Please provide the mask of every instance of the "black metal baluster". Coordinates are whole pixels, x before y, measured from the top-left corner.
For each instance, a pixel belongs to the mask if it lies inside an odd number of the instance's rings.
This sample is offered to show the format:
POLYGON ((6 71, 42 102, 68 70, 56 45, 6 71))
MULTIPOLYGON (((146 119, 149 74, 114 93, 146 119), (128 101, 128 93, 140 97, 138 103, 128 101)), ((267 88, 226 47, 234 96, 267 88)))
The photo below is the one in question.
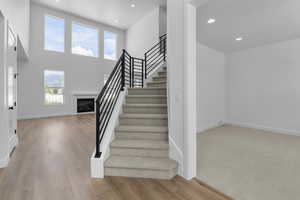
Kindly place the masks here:
POLYGON ((147 79, 147 53, 144 54, 145 64, 145 79, 147 79))
POLYGON ((125 49, 123 49, 122 64, 122 86, 121 91, 124 91, 125 87, 125 49))
POLYGON ((135 73, 134 75, 135 71, 134 72, 135 68, 135 62, 134 58, 130 58, 132 59, 132 74, 133 86, 134 89, 135 85, 135 73))
POLYGON ((142 60, 142 75, 141 73, 142 81, 142 88, 144 88, 144 60, 142 60))
POLYGON ((130 87, 132 88, 133 87, 133 83, 132 72, 132 57, 131 56, 129 57, 130 61, 129 66, 130 70, 129 68, 130 82, 130 87))

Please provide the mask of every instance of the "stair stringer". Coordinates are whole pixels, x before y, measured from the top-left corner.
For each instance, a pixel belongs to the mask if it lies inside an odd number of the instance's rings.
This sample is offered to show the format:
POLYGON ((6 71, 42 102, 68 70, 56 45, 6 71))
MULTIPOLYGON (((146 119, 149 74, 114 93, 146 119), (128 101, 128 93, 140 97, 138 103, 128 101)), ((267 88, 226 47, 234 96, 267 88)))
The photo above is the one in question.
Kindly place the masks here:
POLYGON ((95 152, 97 151, 94 151, 90 159, 91 175, 92 178, 104 178, 104 165, 105 161, 109 158, 110 154, 110 146, 111 142, 115 139, 115 129, 119 124, 119 116, 123 111, 123 106, 125 102, 125 98, 127 93, 127 88, 125 88, 125 90, 121 92, 119 96, 113 112, 109 122, 107 128, 100 146, 100 150, 102 154, 100 158, 95 158, 95 152))
POLYGON ((167 62, 165 62, 163 63, 152 72, 151 71, 150 75, 148 75, 147 79, 144 80, 144 85, 147 85, 147 83, 152 81, 152 77, 157 76, 158 72, 162 71, 164 67, 167 67, 167 62))

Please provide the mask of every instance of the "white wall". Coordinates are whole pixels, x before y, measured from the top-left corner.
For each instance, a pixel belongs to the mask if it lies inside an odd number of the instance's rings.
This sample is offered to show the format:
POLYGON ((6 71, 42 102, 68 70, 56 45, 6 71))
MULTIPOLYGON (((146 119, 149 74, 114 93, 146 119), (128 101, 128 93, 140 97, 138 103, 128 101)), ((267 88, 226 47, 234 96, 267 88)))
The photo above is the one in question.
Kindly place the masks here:
POLYGON ((0 0, 0 9, 5 17, 9 20, 10 25, 18 35, 20 39, 22 45, 27 55, 28 55, 29 45, 29 28, 30 20, 29 22, 30 8, 30 0, 0 0))
POLYGON ((19 118, 30 118, 51 116, 72 114, 72 103, 73 97, 72 92, 77 91, 93 91, 100 92, 100 90, 103 85, 104 74, 109 74, 117 62, 103 59, 103 31, 110 31, 116 33, 118 37, 118 57, 125 45, 125 34, 123 30, 118 29, 102 24, 94 22, 72 15, 37 5, 38 4, 31 4, 31 24, 30 29, 31 33, 30 52, 30 62, 20 69, 19 84, 19 118), (71 54, 71 22, 73 21, 98 28, 99 34, 99 58, 88 57, 71 54), (55 16, 65 18, 65 27, 66 33, 65 37, 66 47, 65 53, 57 53, 43 50, 44 44, 44 14, 54 15, 55 16), (50 70, 61 70, 65 72, 65 94, 64 105, 44 105, 44 86, 43 73, 45 69, 50 70))
POLYGON ((159 9, 159 36, 161 36, 167 33, 167 8, 162 6, 160 6, 159 9))
POLYGON ((287 41, 251 49, 239 52, 233 53, 227 56, 228 90, 228 118, 229 122, 235 123, 240 125, 267 129, 284 133, 295 134, 300 135, 300 125, 299 121, 300 117, 300 53, 300 39, 287 41))
POLYGON ((4 18, 1 14, 1 10, 0 13, 0 63, 0 120, 0 168, 5 166, 7 163, 8 145, 9 135, 7 129, 7 118, 8 114, 6 104, 6 97, 7 99, 6 92, 6 81, 5 77, 6 72, 5 67, 5 61, 4 63, 5 57, 5 40, 6 24, 4 18))
MULTIPOLYGON (((126 32, 126 48, 127 50, 132 56, 140 58, 144 58, 144 54, 147 51, 154 45, 159 41, 160 31, 160 18, 162 22, 164 17, 162 13, 163 10, 158 7, 152 11, 145 16, 136 23, 129 28, 126 32)), ((163 31, 162 28, 161 31, 163 31)), ((165 25, 166 27, 166 22, 165 25)))
POLYGON ((208 129, 215 127, 225 120, 225 82, 225 55, 221 52, 211 49, 199 43, 197 45, 197 133, 202 132, 208 129))

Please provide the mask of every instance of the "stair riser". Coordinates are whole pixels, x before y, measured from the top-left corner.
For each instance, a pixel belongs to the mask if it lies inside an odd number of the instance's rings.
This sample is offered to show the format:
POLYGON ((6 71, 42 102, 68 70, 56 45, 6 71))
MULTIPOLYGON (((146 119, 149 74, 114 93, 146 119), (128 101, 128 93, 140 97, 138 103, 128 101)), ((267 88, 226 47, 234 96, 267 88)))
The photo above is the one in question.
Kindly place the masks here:
POLYGON ((120 118, 120 124, 123 125, 145 126, 167 126, 168 124, 168 123, 167 119, 148 119, 132 118, 120 118))
POLYGON ((168 134, 166 133, 151 133, 147 132, 141 133, 135 132, 137 133, 131 132, 117 132, 116 130, 116 138, 119 139, 135 139, 148 140, 146 139, 155 140, 167 140, 168 138, 168 134))
POLYGON ((162 77, 164 76, 160 77, 153 77, 153 81, 152 79, 153 82, 158 81, 167 81, 167 77, 162 77))
POLYGON ((164 158, 168 158, 168 151, 166 150, 147 149, 139 149, 121 148, 111 148, 111 152, 110 153, 111 155, 126 156, 130 156, 147 157, 151 157, 164 158))
POLYGON ((145 98, 143 97, 135 97, 137 98, 133 97, 127 97, 126 99, 126 103, 133 104, 166 104, 167 102, 167 98, 165 97, 157 97, 153 98, 149 97, 150 98, 146 97, 145 98))
POLYGON ((158 72, 158 76, 166 76, 167 74, 167 72, 161 71, 163 72, 158 72))
POLYGON ((148 170, 136 169, 118 168, 111 168, 105 167, 105 175, 108 176, 119 176, 126 177, 145 178, 164 179, 169 179, 173 178, 176 174, 174 169, 172 170, 148 170))
POLYGON ((159 79, 153 79, 147 83, 167 83, 167 79, 163 77, 159 79), (160 81, 160 79, 161 79, 161 80, 160 81))
POLYGON ((161 88, 162 87, 166 88, 166 83, 157 83, 153 82, 151 83, 147 83, 147 87, 151 87, 149 88, 153 87, 157 87, 161 88))
POLYGON ((151 89, 153 90, 141 89, 137 90, 133 89, 129 89, 128 92, 129 95, 166 95, 166 89, 151 89))
POLYGON ((126 113, 145 114, 166 114, 167 112, 167 107, 136 107, 124 106, 123 108, 123 112, 126 113))

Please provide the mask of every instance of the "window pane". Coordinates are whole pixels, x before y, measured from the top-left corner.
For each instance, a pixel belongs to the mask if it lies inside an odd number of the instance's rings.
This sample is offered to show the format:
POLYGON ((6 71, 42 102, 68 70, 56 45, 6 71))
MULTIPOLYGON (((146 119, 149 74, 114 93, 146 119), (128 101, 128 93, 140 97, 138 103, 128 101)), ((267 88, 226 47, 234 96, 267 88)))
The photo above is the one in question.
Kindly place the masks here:
POLYGON ((9 67, 8 70, 8 106, 11 107, 14 105, 14 74, 13 67, 9 67))
POLYGON ((45 50, 48 50, 60 52, 64 52, 64 38, 65 34, 64 27, 64 20, 55 17, 45 16, 45 50))
POLYGON ((45 100, 45 104, 63 104, 64 100, 64 94, 63 96, 64 88, 64 72, 60 71, 50 71, 46 70, 44 73, 44 80, 45 100))
POLYGON ((95 29, 90 28, 80 25, 76 24, 72 24, 72 53, 87 56, 98 57, 98 31, 95 29))
POLYGON ((117 49, 116 51, 117 45, 117 35, 109 32, 104 32, 104 57, 105 59, 116 60, 117 54, 117 49))

